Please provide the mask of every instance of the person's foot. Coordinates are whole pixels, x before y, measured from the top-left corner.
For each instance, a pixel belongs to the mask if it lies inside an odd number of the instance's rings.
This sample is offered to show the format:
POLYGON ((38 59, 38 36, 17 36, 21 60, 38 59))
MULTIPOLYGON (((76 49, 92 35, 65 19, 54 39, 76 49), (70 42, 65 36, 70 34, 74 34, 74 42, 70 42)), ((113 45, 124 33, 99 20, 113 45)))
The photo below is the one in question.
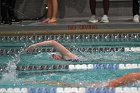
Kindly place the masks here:
POLYGON ((133 20, 133 22, 139 23, 139 15, 134 15, 133 20))
POLYGON ((102 17, 100 22, 105 23, 109 23, 109 19, 107 15, 103 15, 103 17, 102 17))
POLYGON ((49 23, 47 22, 51 19, 49 18, 46 19, 41 22, 44 23, 49 23))
POLYGON ((56 23, 57 20, 53 18, 49 20, 48 23, 56 23))
POLYGON ((89 20, 88 22, 93 23, 97 23, 98 21, 98 20, 95 15, 92 15, 89 20))

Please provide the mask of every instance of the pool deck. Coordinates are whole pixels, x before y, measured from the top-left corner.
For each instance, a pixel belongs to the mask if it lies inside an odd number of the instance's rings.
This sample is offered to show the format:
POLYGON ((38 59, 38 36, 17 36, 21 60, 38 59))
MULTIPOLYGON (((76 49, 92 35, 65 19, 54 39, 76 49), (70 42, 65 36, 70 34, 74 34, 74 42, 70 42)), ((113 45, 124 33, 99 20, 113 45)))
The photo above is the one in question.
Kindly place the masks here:
POLYGON ((4 35, 14 33, 14 35, 16 31, 16 33, 29 34, 33 34, 31 33, 38 34, 44 34, 45 31, 45 34, 52 34, 69 33, 102 33, 133 33, 139 33, 140 31, 140 23, 134 23, 132 20, 132 16, 124 16, 118 17, 118 16, 116 17, 110 17, 110 22, 108 23, 88 23, 88 19, 90 19, 85 17, 81 18, 70 18, 58 19, 58 22, 54 24, 48 24, 42 23, 38 20, 23 20, 19 23, 14 23, 11 25, 5 24, 7 25, 1 24, 0 27, 0 35, 4 35), (61 33, 58 33, 59 32, 61 33))

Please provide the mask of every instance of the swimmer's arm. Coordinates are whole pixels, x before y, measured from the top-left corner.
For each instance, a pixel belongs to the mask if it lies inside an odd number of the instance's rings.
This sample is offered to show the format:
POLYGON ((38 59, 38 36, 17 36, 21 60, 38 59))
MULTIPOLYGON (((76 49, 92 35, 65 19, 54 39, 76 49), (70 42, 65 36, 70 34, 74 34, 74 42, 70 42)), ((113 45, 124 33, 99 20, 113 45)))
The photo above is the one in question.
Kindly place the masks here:
POLYGON ((72 84, 68 83, 62 82, 57 81, 59 82, 55 81, 49 81, 45 80, 47 81, 25 81, 24 84, 41 84, 54 85, 64 86, 71 87, 75 87, 73 86, 78 87, 80 85, 77 83, 72 83, 74 84, 70 83, 72 84))
POLYGON ((55 82, 47 81, 26 81, 23 83, 28 84, 42 84, 55 85, 63 86, 70 87, 102 87, 106 86, 106 83, 102 82, 87 82, 75 83, 71 83, 61 82, 53 81, 55 82))
POLYGON ((55 85, 70 85, 63 82, 61 82, 53 81, 55 82, 51 81, 46 81, 48 80, 44 81, 24 81, 24 84, 42 84, 55 85))
POLYGON ((77 57, 76 55, 72 53, 61 44, 54 40, 47 40, 49 41, 44 41, 39 43, 33 44, 24 50, 26 51, 30 51, 36 47, 48 45, 52 46, 64 56, 68 56, 77 57))
POLYGON ((117 87, 122 85, 126 85, 130 83, 137 82, 135 81, 140 80, 140 72, 135 72, 137 73, 130 73, 125 75, 113 80, 109 81, 107 86, 110 87, 117 87))
POLYGON ((44 41, 42 42, 36 43, 31 45, 25 49, 26 53, 28 51, 31 51, 35 48, 40 46, 51 45, 51 41, 44 41))
POLYGON ((117 87, 123 85, 125 85, 129 83, 136 82, 138 80, 140 80, 140 72, 136 72, 138 73, 130 73, 120 77, 114 80, 112 80, 108 82, 90 82, 86 83, 88 82, 78 83, 70 83, 60 82, 56 82, 42 81, 27 81, 24 83, 29 84, 44 84, 55 85, 59 85, 71 87, 117 87))

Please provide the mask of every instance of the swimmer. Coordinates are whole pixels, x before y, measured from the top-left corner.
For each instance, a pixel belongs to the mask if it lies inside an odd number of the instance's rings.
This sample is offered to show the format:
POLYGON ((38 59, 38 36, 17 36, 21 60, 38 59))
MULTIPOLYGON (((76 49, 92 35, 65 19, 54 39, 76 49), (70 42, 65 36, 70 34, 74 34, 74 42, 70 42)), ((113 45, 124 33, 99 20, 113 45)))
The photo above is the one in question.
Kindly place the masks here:
POLYGON ((71 83, 59 82, 55 81, 57 82, 53 81, 52 82, 50 81, 26 81, 23 83, 28 84, 41 84, 56 85, 62 86, 73 87, 117 87, 130 84, 131 83, 133 83, 139 80, 140 80, 140 72, 132 72, 134 73, 129 73, 120 77, 116 78, 116 79, 105 82, 89 82, 75 83, 71 83))
POLYGON ((67 61, 78 60, 78 59, 77 55, 76 55, 72 53, 61 44, 54 40, 47 40, 49 41, 38 42, 40 43, 33 44, 26 48, 25 51, 28 52, 32 51, 35 47, 44 46, 45 46, 45 45, 54 47, 60 54, 61 55, 57 54, 53 54, 51 55, 53 59, 54 58, 56 60, 62 60, 62 59, 67 61))

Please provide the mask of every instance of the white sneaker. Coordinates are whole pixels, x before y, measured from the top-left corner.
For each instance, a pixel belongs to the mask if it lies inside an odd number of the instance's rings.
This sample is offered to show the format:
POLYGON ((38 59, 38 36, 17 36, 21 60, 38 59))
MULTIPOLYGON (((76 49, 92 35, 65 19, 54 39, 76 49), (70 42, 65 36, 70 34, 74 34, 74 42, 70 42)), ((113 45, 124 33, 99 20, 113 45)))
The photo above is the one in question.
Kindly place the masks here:
POLYGON ((104 23, 108 23, 109 21, 109 19, 107 15, 103 15, 103 17, 102 17, 100 22, 104 23))
POLYGON ((93 23, 97 23, 98 21, 98 20, 95 15, 92 15, 89 20, 88 22, 93 23))
POLYGON ((139 15, 134 15, 133 19, 133 23, 134 22, 138 23, 139 21, 139 15))

